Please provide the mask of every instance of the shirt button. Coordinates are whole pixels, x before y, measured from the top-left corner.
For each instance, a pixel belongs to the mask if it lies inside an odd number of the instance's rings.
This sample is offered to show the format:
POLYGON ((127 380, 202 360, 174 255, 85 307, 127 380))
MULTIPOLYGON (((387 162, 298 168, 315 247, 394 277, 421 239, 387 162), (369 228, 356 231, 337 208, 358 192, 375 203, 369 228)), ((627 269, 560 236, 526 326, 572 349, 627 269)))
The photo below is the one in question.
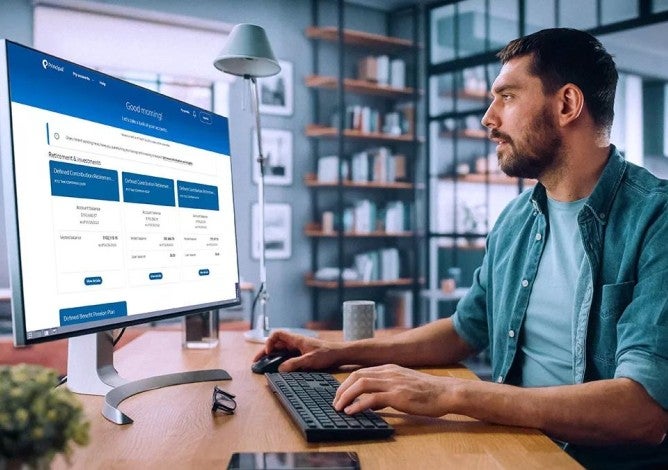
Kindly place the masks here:
POLYGON ((508 334, 510 338, 514 338, 515 334, 514 330, 510 329, 508 334))
POLYGON ((525 279, 521 281, 521 285, 526 288, 529 284, 528 280, 525 279))
POLYGON ((542 237, 541 233, 537 233, 535 237, 536 240, 539 241, 543 238, 542 237))
POLYGON ((497 379, 497 383, 503 383, 503 376, 499 376, 497 379))
POLYGON ((600 218, 603 219, 606 217, 606 214, 602 212, 599 215, 600 218))

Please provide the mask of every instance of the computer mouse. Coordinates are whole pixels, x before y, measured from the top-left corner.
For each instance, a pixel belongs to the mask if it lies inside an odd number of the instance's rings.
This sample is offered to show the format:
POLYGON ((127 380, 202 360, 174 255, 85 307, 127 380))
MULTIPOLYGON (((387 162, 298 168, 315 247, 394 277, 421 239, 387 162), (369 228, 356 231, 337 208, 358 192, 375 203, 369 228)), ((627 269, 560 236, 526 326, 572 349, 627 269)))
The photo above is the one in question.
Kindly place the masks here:
POLYGON ((251 369, 253 373, 261 374, 278 371, 278 367, 289 358, 300 356, 299 350, 276 350, 263 356, 251 365, 251 369))

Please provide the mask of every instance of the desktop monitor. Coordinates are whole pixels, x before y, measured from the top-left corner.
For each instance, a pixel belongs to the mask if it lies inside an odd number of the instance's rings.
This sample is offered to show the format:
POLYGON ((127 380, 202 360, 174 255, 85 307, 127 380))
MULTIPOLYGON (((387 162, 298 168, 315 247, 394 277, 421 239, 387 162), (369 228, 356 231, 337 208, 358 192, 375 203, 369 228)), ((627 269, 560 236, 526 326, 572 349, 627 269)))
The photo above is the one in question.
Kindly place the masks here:
POLYGON ((228 119, 180 101, 74 63, 6 40, 0 40, 0 151, 7 237, 14 339, 16 346, 69 338, 68 387, 79 393, 103 394, 124 381, 115 373, 108 330, 240 304, 240 296, 228 119))

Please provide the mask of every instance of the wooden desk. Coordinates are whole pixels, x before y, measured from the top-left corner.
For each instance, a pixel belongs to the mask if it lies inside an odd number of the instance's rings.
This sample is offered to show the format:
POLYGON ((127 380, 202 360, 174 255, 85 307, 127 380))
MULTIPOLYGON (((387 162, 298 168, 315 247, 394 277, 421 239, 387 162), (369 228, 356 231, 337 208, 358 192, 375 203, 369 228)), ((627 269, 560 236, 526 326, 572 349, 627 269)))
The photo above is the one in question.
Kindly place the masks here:
MULTIPOLYGON (((258 345, 245 342, 240 332, 221 332, 219 347, 211 350, 182 350, 180 331, 146 332, 116 352, 116 368, 129 380, 150 375, 205 368, 224 368, 234 379, 217 383, 237 396, 238 407, 234 415, 213 416, 210 409, 213 382, 181 385, 142 393, 122 402, 119 409, 135 420, 133 424, 122 426, 112 424, 101 415, 102 397, 80 396, 91 422, 91 443, 86 447, 76 449, 72 459, 73 467, 78 469, 111 468, 165 469, 178 468, 225 468, 232 453, 236 451, 357 451, 363 469, 506 468, 582 468, 538 430, 490 425, 461 416, 449 415, 442 418, 415 417, 389 410, 382 415, 397 430, 391 439, 378 441, 308 444, 270 391, 263 376, 250 373, 251 359, 259 349, 258 345)), ((431 373, 475 379, 474 375, 462 366, 444 369, 425 369, 431 373)), ((54 468, 68 468, 61 456, 54 463, 54 468)), ((323 337, 340 338, 340 332, 323 332, 323 337)), ((340 380, 346 375, 342 373, 336 375, 340 380)))

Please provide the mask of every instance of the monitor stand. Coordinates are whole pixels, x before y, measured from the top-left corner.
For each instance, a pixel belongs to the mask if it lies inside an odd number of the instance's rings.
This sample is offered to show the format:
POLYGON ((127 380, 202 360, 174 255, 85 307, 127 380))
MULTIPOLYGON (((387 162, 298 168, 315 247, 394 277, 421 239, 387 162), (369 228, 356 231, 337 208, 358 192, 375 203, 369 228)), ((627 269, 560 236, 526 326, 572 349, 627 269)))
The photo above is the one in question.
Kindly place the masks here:
POLYGON ((68 353, 67 384, 69 389, 75 393, 95 395, 105 395, 105 402, 102 413, 107 419, 117 424, 128 424, 134 421, 116 407, 125 399, 136 394, 146 391, 169 386, 187 383, 231 379, 230 375, 222 369, 216 369, 182 372, 151 377, 133 381, 126 380, 119 375, 113 364, 113 340, 110 332, 100 332, 92 334, 70 338, 68 342, 68 353))

